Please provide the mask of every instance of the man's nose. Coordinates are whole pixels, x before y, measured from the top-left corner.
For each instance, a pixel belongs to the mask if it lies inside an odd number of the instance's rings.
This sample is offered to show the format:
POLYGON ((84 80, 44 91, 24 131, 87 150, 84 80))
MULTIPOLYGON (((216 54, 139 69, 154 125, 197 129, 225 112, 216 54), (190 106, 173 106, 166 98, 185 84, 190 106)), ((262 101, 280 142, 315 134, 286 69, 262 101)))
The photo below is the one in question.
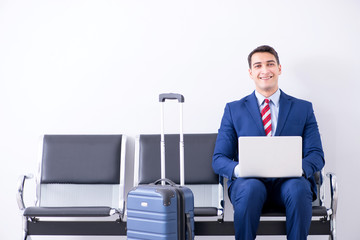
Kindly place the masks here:
POLYGON ((262 73, 266 73, 269 72, 269 68, 266 66, 262 66, 261 71, 262 73))

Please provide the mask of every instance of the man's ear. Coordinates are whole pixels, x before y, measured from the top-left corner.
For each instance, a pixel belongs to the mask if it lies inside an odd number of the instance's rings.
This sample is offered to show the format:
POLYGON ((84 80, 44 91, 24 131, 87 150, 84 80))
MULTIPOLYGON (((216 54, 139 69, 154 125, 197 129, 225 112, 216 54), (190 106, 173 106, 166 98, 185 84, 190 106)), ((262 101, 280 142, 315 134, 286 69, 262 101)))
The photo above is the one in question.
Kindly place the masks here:
POLYGON ((248 70, 248 71, 251 78, 252 78, 252 71, 250 67, 248 70))
POLYGON ((282 70, 282 68, 280 64, 279 64, 278 68, 279 66, 279 76, 281 74, 282 70))

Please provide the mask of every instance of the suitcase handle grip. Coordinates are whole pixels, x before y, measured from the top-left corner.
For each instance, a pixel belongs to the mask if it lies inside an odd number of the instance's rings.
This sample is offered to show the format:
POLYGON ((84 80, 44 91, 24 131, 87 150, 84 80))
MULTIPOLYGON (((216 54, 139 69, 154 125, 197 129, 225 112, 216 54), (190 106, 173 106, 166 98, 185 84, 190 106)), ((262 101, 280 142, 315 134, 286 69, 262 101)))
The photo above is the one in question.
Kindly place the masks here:
POLYGON ((193 239, 193 230, 191 224, 191 217, 189 213, 187 213, 185 214, 186 218, 186 222, 187 234, 188 234, 187 236, 188 238, 186 239, 193 239))
POLYGON ((177 99, 180 104, 180 102, 183 103, 184 101, 184 96, 180 94, 172 93, 164 93, 159 95, 159 102, 165 102, 165 100, 170 99, 174 100, 177 99))
POLYGON ((176 184, 172 181, 171 180, 166 178, 161 178, 163 179, 159 179, 157 180, 152 184, 157 185, 162 182, 164 182, 172 186, 176 186, 176 184))

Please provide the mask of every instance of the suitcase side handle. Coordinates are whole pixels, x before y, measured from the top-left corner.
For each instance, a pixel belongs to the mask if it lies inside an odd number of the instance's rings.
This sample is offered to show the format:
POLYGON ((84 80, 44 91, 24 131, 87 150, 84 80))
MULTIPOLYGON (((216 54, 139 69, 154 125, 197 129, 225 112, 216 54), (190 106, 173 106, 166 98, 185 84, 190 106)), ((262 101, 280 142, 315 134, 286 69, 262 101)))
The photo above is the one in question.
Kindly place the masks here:
POLYGON ((164 93, 159 95, 159 102, 164 102, 168 99, 173 100, 177 99, 180 104, 180 102, 183 103, 184 101, 184 96, 180 94, 174 93, 164 93))
POLYGON ((187 239, 193 239, 193 230, 191 224, 191 217, 189 213, 187 213, 185 214, 186 218, 186 223, 187 233, 188 235, 187 234, 187 239))

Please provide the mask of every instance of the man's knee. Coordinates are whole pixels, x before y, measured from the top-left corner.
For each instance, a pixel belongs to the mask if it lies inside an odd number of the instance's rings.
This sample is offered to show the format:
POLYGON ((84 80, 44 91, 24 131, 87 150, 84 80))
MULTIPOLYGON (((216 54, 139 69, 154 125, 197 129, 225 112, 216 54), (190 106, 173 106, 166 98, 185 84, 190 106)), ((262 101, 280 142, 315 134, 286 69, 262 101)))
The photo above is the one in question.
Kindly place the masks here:
POLYGON ((248 179, 238 178, 232 183, 231 190, 231 200, 234 205, 235 203, 241 201, 241 202, 245 201, 247 202, 249 201, 263 203, 266 199, 267 193, 265 185, 259 180, 257 179, 248 179))
POLYGON ((297 204, 307 202, 307 203, 311 203, 312 199, 312 195, 311 188, 309 181, 304 178, 293 178, 295 179, 290 179, 285 182, 282 187, 282 193, 283 201, 286 203, 284 204, 288 203, 297 204))

